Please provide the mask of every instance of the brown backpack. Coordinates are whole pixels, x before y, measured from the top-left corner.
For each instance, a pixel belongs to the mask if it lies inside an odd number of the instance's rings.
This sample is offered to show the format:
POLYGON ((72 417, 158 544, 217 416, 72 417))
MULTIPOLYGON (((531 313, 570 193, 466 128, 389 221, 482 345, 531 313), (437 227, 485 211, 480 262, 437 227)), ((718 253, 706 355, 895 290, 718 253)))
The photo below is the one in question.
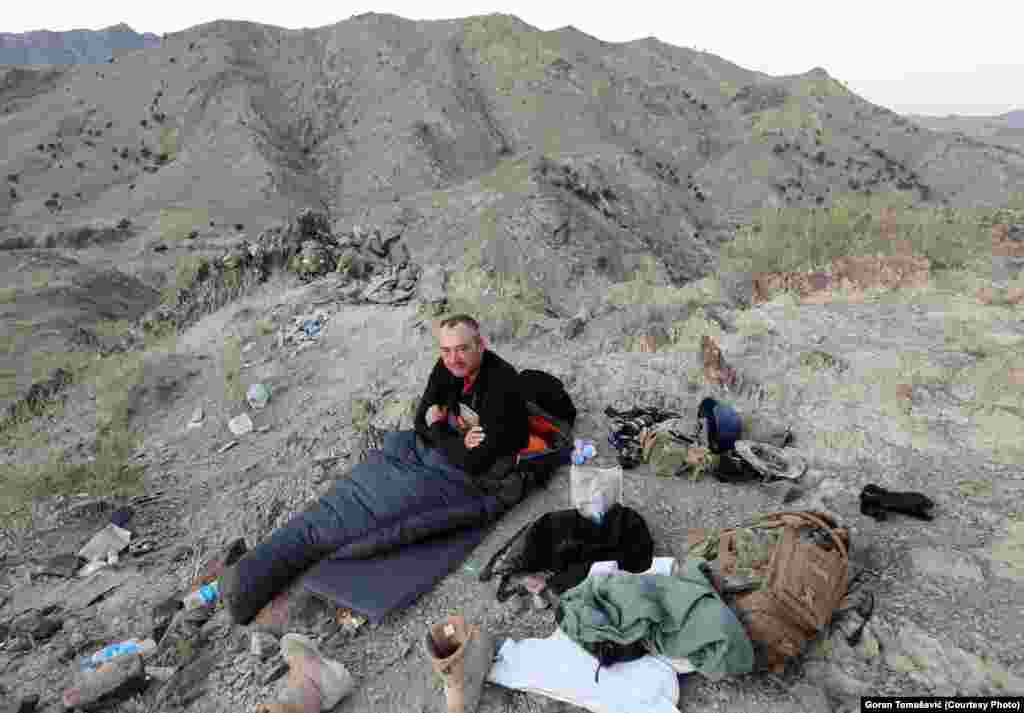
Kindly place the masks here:
MULTIPOLYGON (((805 643, 813 638, 827 624, 847 593, 849 534, 845 528, 840 528, 832 517, 825 513, 805 511, 774 513, 755 520, 746 527, 759 530, 776 530, 776 538, 766 557, 752 563, 749 569, 761 579, 760 588, 736 594, 732 604, 760 653, 760 663, 775 672, 782 672, 787 659, 799 655, 805 643), (803 530, 827 533, 827 542, 809 542, 802 539, 803 530)), ((741 528, 719 530, 717 552, 719 575, 726 580, 737 573, 737 535, 741 528)), ((713 544, 705 538, 691 537, 701 543, 692 548, 699 550, 713 544)))

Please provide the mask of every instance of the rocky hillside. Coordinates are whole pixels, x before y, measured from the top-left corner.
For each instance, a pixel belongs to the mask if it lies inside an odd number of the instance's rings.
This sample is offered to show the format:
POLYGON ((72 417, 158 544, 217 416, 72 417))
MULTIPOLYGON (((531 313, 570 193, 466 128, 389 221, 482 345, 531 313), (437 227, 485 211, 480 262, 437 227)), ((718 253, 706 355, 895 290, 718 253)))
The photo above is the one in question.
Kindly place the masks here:
POLYGON ((19 33, 0 33, 0 65, 69 65, 106 63, 112 58, 128 52, 159 46, 160 38, 152 33, 138 33, 126 24, 122 23, 98 31, 79 29, 62 32, 42 30, 19 33))
POLYGON ((999 205, 1024 182, 1024 152, 961 136, 933 132, 859 98, 819 68, 797 76, 773 77, 747 70, 718 57, 647 39, 613 45, 569 27, 543 33, 507 14, 421 22, 370 12, 327 27, 301 31, 243 22, 216 21, 167 36, 159 45, 95 66, 9 67, 0 76, 0 135, 7 150, 0 157, 0 270, 21 274, 0 295, 4 323, 0 403, 23 393, 53 365, 28 353, 82 349, 103 323, 130 321, 189 282, 192 260, 218 255, 239 239, 253 240, 264 227, 290 221, 306 207, 329 210, 338 233, 364 226, 404 236, 414 262, 472 268, 559 313, 575 313, 583 293, 604 290, 653 257, 656 278, 677 286, 716 270, 720 245, 763 206, 828 206, 838 193, 881 194, 900 189, 924 205, 999 205), (34 309, 40 290, 56 290, 77 305, 73 316, 34 309))

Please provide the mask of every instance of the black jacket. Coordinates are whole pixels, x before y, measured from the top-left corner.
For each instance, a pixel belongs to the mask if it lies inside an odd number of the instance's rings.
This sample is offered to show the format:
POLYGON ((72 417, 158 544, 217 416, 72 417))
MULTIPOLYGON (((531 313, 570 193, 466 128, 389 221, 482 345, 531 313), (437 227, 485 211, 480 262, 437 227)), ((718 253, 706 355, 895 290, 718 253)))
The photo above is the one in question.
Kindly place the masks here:
POLYGON ((575 508, 547 513, 523 528, 495 553, 480 574, 481 581, 487 581, 495 574, 502 576, 498 599, 504 601, 510 575, 548 571, 555 573, 548 580, 548 587, 559 595, 582 582, 586 578, 593 563, 607 560, 616 561, 621 570, 636 573, 645 571, 652 566, 654 544, 648 527, 642 516, 630 507, 615 503, 606 513, 599 525, 584 517, 575 508))
POLYGON ((488 472, 500 456, 513 456, 528 445, 529 439, 527 408, 519 387, 519 376, 514 367, 489 350, 485 349, 478 377, 472 388, 478 396, 477 409, 486 438, 481 445, 473 449, 465 448, 463 437, 443 420, 428 428, 425 421, 425 415, 430 406, 436 404, 446 405, 450 413, 458 414, 458 405, 464 382, 462 378, 454 376, 439 357, 431 373, 424 393, 420 400, 415 419, 415 430, 430 447, 441 448, 452 464, 473 475, 480 475, 488 472))

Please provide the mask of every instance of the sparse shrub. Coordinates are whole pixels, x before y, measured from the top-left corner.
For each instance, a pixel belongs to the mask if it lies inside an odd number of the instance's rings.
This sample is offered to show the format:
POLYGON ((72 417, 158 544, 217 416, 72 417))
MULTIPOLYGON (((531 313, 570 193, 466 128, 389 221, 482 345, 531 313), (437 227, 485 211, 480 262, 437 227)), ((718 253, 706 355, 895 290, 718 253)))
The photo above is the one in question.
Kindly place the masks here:
POLYGON ((145 118, 139 121, 140 125, 140 126, 144 128, 148 128, 148 122, 145 118))
POLYGON ((241 231, 244 230, 244 225, 241 223, 236 223, 234 227, 237 231, 241 231))
POLYGON ((112 169, 115 171, 119 171, 119 164, 115 163, 112 165, 112 169))
POLYGON ((122 149, 121 153, 120 151, 120 156, 123 160, 127 160, 129 155, 129 153, 127 149, 122 149))
POLYGON ((168 154, 166 153, 162 153, 158 155, 157 159, 158 163, 163 164, 168 162, 169 158, 168 154))
POLYGON ((105 123, 105 128, 109 129, 112 128, 113 124, 112 120, 105 123))
POLYGON ((84 169, 86 165, 84 161, 78 161, 77 160, 76 165, 78 169, 82 170, 84 169))
POLYGON ((19 176, 17 173, 7 174, 7 179, 9 182, 17 184, 19 181, 19 176))
POLYGON ((12 186, 10 189, 9 187, 9 195, 12 201, 13 200, 17 200, 18 196, 17 192, 16 191, 12 186))
POLYGON ((41 144, 37 144, 36 149, 41 152, 45 150, 45 148, 44 144, 40 143, 41 144))

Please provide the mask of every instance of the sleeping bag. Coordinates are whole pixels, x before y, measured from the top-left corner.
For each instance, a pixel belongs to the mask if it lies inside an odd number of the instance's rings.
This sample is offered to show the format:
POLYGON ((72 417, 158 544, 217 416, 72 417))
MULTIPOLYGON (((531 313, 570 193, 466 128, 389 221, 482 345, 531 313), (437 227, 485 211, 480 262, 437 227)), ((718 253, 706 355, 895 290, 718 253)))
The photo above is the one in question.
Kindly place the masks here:
POLYGON ((383 450, 353 467, 348 476, 338 480, 332 489, 246 554, 222 579, 223 599, 236 624, 247 625, 267 603, 320 560, 370 559, 442 534, 489 524, 522 499, 529 489, 560 465, 568 463, 572 447, 571 432, 534 405, 528 406, 519 391, 516 371, 493 352, 486 351, 476 382, 467 393, 461 379, 454 379, 439 359, 418 408, 415 431, 387 432, 383 450), (481 446, 466 450, 460 435, 445 422, 426 427, 424 416, 429 403, 448 403, 450 413, 458 413, 459 401, 468 397, 488 436, 481 446), (529 452, 530 429, 544 435, 544 420, 561 428, 547 433, 550 450, 529 452))

